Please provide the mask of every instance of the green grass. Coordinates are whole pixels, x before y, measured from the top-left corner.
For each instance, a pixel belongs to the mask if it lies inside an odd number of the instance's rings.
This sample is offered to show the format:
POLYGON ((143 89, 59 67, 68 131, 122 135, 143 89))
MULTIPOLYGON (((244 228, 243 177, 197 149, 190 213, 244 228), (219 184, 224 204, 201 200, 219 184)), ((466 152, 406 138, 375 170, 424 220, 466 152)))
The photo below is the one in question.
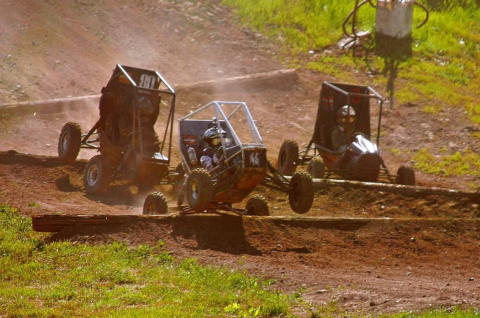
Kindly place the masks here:
MULTIPOLYGON (((310 50, 318 50, 329 46, 336 42, 342 36, 341 23, 351 10, 351 6, 352 2, 348 0, 341 0, 333 2, 326 0, 292 0, 288 1, 278 0, 261 0, 257 1, 241 0, 224 0, 223 3, 237 8, 237 11, 242 23, 271 37, 277 39, 283 39, 285 44, 285 48, 292 51, 293 55, 310 50)), ((373 14, 367 10, 361 10, 359 17, 360 26, 369 25, 373 23, 373 14)))
POLYGON ((31 219, 21 217, 16 210, 3 204, 0 209, 0 316, 13 317, 76 317, 81 316, 104 317, 215 317, 222 316, 253 317, 288 316, 294 307, 305 307, 299 295, 285 295, 273 290, 271 281, 258 279, 230 269, 199 265, 195 259, 175 260, 167 251, 161 241, 155 246, 142 245, 131 249, 122 243, 117 243, 94 246, 67 242, 45 243, 46 234, 33 232, 31 228, 31 219))
MULTIPOLYGON (((418 317, 427 318, 455 318, 480 317, 480 311, 472 309, 467 310, 463 310, 459 308, 453 308, 455 309, 446 310, 442 309, 434 310, 419 314, 420 313, 402 313, 390 315, 387 316, 393 318, 414 318, 418 317)), ((388 317, 384 316, 379 316, 382 317, 388 317)))
POLYGON ((436 156, 430 153, 428 149, 422 148, 413 155, 413 160, 416 162, 415 167, 427 173, 449 175, 457 175, 462 176, 467 175, 476 176, 480 176, 480 155, 468 150, 462 152, 458 151, 452 155, 440 156, 436 156))

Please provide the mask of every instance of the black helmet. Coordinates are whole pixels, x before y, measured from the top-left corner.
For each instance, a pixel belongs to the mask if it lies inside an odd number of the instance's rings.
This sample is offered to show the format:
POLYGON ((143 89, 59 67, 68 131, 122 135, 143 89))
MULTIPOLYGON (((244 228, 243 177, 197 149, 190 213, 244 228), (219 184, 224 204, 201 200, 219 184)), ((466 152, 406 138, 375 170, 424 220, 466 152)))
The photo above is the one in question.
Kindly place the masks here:
POLYGON ((220 140, 220 134, 224 137, 222 138, 226 138, 226 132, 222 128, 212 127, 205 131, 203 139, 204 141, 211 144, 215 146, 219 144, 220 140))

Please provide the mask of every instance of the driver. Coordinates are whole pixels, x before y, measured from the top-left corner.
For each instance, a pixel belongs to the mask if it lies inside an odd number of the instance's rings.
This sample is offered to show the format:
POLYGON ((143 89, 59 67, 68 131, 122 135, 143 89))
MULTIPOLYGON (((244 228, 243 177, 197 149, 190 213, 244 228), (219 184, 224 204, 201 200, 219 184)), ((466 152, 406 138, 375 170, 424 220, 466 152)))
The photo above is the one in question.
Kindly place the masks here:
POLYGON ((354 130, 356 119, 356 114, 353 106, 345 105, 338 110, 336 119, 337 125, 332 132, 332 144, 334 151, 340 151, 344 152, 351 141, 351 137, 354 130))
POLYGON ((215 118, 214 120, 214 125, 210 128, 205 131, 203 139, 205 142, 206 146, 203 150, 203 155, 200 159, 201 166, 208 171, 212 171, 217 165, 219 165, 224 156, 223 155, 223 148, 221 142, 220 136, 224 137, 225 142, 225 146, 227 146, 231 143, 226 137, 226 132, 222 128, 217 126, 215 118))
MULTIPOLYGON (((141 127, 142 139, 144 150, 151 152, 159 152, 160 150, 158 135, 156 133, 154 129, 154 125, 157 119, 159 111, 158 105, 154 106, 149 98, 142 94, 138 99, 138 114, 140 118, 141 126, 138 125, 138 120, 136 123, 137 129, 137 137, 140 131, 137 128, 141 127)), ((118 103, 117 127, 118 126, 120 140, 119 145, 122 146, 129 145, 132 141, 132 136, 134 124, 134 110, 135 104, 132 95, 123 94, 126 96, 123 101, 118 103)))

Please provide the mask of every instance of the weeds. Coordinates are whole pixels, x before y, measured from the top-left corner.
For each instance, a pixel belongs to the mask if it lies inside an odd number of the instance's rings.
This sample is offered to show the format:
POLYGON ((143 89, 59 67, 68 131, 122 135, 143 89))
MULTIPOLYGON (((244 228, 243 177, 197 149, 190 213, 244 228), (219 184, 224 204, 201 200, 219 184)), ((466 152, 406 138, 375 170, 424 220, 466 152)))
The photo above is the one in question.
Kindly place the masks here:
POLYGON ((194 317, 234 315, 245 317, 285 316, 296 306, 304 306, 300 299, 270 290, 271 281, 263 281, 232 270, 200 265, 195 259, 175 260, 165 249, 164 243, 160 241, 154 246, 142 245, 131 249, 121 242, 93 246, 66 242, 44 243, 48 234, 32 232, 30 219, 21 217, 15 209, 2 204, 0 211, 0 315, 23 317, 28 316, 90 316, 103 317, 107 316, 122 317, 140 316, 171 317, 194 317))
POLYGON ((476 176, 480 175, 480 155, 477 154, 468 149, 462 152, 457 151, 457 152, 451 155, 443 156, 442 157, 431 154, 428 149, 421 149, 413 155, 413 160, 416 162, 415 167, 425 172, 434 174, 451 175, 461 175, 459 176, 467 175, 476 176))

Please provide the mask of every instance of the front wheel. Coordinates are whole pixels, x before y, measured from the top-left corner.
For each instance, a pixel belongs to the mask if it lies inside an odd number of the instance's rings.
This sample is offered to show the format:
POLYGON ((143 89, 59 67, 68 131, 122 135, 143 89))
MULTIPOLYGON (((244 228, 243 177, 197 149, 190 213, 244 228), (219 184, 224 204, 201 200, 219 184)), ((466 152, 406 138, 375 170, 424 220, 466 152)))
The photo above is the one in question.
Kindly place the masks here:
POLYGON ((211 200, 213 196, 213 183, 210 175, 208 171, 202 168, 197 168, 192 171, 187 180, 187 199, 190 206, 193 209, 197 212, 202 212, 206 210, 210 205, 211 200))
POLYGON ((294 212, 299 214, 303 214, 309 211, 313 203, 314 197, 314 186, 312 178, 306 171, 295 172, 290 181, 289 202, 291 207, 294 212))
POLYGON ((105 156, 101 155, 96 155, 89 160, 85 169, 84 176, 84 184, 87 194, 99 194, 106 191, 109 187, 112 175, 112 170, 109 161, 105 156))
POLYGON ((397 174, 397 184, 413 186, 415 186, 416 181, 415 180, 415 174, 413 169, 410 165, 406 164, 403 164, 403 165, 399 167, 397 174))
POLYGON ((295 141, 291 140, 285 140, 282 145, 279 152, 278 159, 278 172, 284 175, 292 175, 296 170, 298 162, 299 150, 298 145, 295 141))
POLYGON ((265 198, 261 195, 256 194, 249 198, 246 205, 247 215, 262 216, 269 216, 269 209, 268 204, 265 198))
POLYGON ((146 197, 143 208, 143 214, 146 215, 163 215, 167 213, 168 211, 168 205, 167 201, 162 193, 158 192, 153 192, 146 197))
POLYGON ((81 129, 78 123, 72 122, 67 122, 63 127, 61 131, 58 143, 58 156, 61 162, 65 164, 70 164, 74 163, 78 155, 81 145, 81 129))

